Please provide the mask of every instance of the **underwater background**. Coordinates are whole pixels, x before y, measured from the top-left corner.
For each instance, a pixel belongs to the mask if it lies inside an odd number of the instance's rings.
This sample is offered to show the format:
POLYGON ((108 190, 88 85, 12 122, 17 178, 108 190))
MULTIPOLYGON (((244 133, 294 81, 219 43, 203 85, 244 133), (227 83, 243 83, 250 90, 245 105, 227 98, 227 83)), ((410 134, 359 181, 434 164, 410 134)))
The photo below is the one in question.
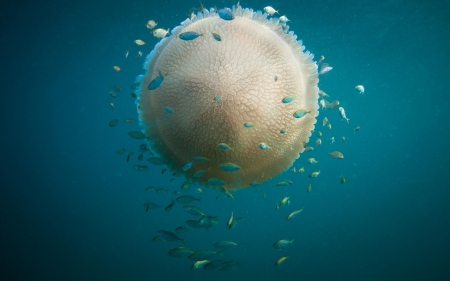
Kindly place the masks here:
MULTIPOLYGON (((138 118, 131 87, 136 76, 144 73, 142 67, 145 57, 159 40, 151 35, 144 25, 153 18, 159 27, 172 28, 188 17, 191 9, 201 4, 194 1, 56 1, 41 1, 2 1, 0 5, 1 83, 0 122, 1 126, 0 209, 0 280, 246 280, 255 278, 266 280, 450 280, 450 184, 448 104, 450 45, 450 1, 242 1, 241 6, 261 10, 268 4, 290 19, 289 27, 317 59, 323 54, 334 70, 320 77, 319 87, 344 106, 351 123, 342 122, 337 111, 320 112, 316 128, 324 133, 322 146, 301 156, 294 165, 307 169, 303 174, 288 171, 260 186, 234 192, 235 201, 210 188, 202 187, 204 194, 197 193, 195 184, 188 194, 203 198, 196 205, 208 214, 218 216, 219 224, 209 229, 192 229, 180 235, 186 242, 151 242, 159 230, 172 231, 194 217, 186 213, 178 203, 170 213, 164 210, 185 180, 179 177, 172 181, 170 172, 162 173, 158 165, 143 173, 133 169, 141 142, 129 137, 126 132, 140 130, 138 122, 120 123, 112 129, 108 124, 112 119, 138 118), (182 244, 196 250, 214 250, 213 243, 221 240, 233 240, 241 245, 223 252, 221 259, 240 263, 227 271, 190 270, 193 260, 168 256, 167 251, 182 244), (281 239, 295 240, 287 249, 275 250, 272 244, 281 239), (243 219, 232 229, 227 229, 226 224, 231 212, 243 219), (343 151, 345 159, 337 161, 326 155, 333 150, 343 151), (151 185, 169 189, 168 193, 158 194, 144 190, 151 185), (127 164, 126 156, 115 153, 122 148, 136 152, 127 164), (285 221, 286 214, 304 207, 304 211, 294 219, 285 221), (290 196, 291 204, 276 210, 275 205, 286 196, 290 196), (146 211, 143 205, 150 199, 162 207, 146 211), (123 89, 114 100, 109 94, 114 84, 123 89), (326 115, 334 126, 331 131, 320 124, 326 115), (274 184, 285 179, 293 180, 293 185, 278 187, 274 184), (354 86, 364 84, 365 94, 359 96, 354 86), (322 171, 317 179, 306 176, 315 169, 322 171), (320 163, 313 167, 305 161, 314 156, 320 163), (274 266, 275 262, 284 255, 289 257, 282 265, 274 266), (147 44, 137 47, 135 39, 143 39, 147 44), (339 183, 340 175, 346 175, 346 184, 339 183), (118 64, 122 70, 118 73, 111 68, 118 64), (312 187, 310 194, 305 191, 310 183, 312 187), (334 135, 336 143, 328 141, 334 135), (142 57, 135 56, 140 49, 142 57), (123 55, 130 50, 128 59, 123 55)), ((230 7, 237 3, 226 1, 203 1, 205 7, 230 7)))

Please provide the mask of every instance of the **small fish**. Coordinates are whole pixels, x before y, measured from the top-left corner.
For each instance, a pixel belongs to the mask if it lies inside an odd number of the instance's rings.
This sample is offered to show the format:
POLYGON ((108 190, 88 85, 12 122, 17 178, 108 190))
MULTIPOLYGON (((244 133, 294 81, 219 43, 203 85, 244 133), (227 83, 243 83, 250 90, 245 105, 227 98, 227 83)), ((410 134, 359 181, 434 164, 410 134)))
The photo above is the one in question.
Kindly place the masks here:
POLYGON ((287 130, 285 129, 281 129, 280 132, 280 134, 286 134, 287 132, 287 130))
POLYGON ((330 97, 330 95, 329 95, 323 91, 321 90, 319 90, 318 94, 320 95, 318 96, 325 97, 330 97))
POLYGON ((147 191, 152 191, 157 189, 157 188, 153 186, 149 186, 144 190, 147 191))
POLYGON ((303 167, 302 167, 298 169, 298 172, 301 173, 305 172, 305 168, 303 167))
POLYGON ((327 73, 333 69, 334 68, 328 65, 330 64, 326 63, 323 63, 321 66, 319 73, 319 75, 322 75, 327 73))
POLYGON ((222 187, 220 187, 219 190, 220 191, 228 198, 235 200, 235 198, 231 192, 222 187))
POLYGON ((235 18, 233 14, 229 8, 222 8, 224 9, 219 9, 218 12, 220 18, 224 20, 233 20, 235 18))
POLYGON ((161 29, 163 28, 159 28, 157 29, 153 31, 152 30, 152 35, 157 38, 163 38, 169 33, 170 29, 169 27, 167 30, 161 29))
POLYGON ((153 209, 160 208, 160 206, 154 203, 149 200, 148 202, 143 204, 144 206, 145 208, 146 206, 146 211, 147 213, 149 209, 153 209))
POLYGON ((203 267, 207 264, 211 262, 207 260, 199 260, 201 261, 197 261, 189 268, 192 269, 198 269, 203 267))
POLYGON ((275 186, 284 186, 288 185, 288 182, 284 181, 282 181, 277 183, 276 182, 275 186))
POLYGON ((147 166, 143 165, 134 165, 133 168, 138 171, 143 172, 148 171, 149 168, 147 166))
POLYGON ((177 227, 175 230, 175 231, 177 234, 181 234, 189 231, 188 230, 188 229, 183 226, 179 226, 181 227, 177 227))
POLYGON ((286 216, 285 220, 289 220, 293 218, 298 214, 302 212, 304 210, 304 206, 303 208, 298 210, 294 211, 288 215, 286 216))
POLYGON ((138 39, 133 42, 139 46, 143 46, 142 45, 146 44, 143 40, 139 39, 138 39))
POLYGON ((186 192, 190 190, 192 183, 189 181, 185 181, 185 183, 184 181, 180 187, 180 189, 186 192))
POLYGON ((346 117, 346 115, 345 111, 343 107, 339 107, 338 109, 340 113, 341 118, 346 120, 347 122, 348 124, 349 122, 349 118, 346 117))
POLYGON ((360 94, 364 94, 365 90, 363 85, 359 85, 355 86, 355 88, 359 93, 360 94))
POLYGON ((307 177, 314 178, 318 177, 318 176, 320 173, 320 171, 317 171, 313 172, 307 177))
POLYGON ((110 121, 109 124, 110 127, 114 127, 117 126, 118 122, 119 124, 119 120, 115 119, 114 119, 110 121))
POLYGON ((357 126, 354 130, 354 132, 358 132, 360 130, 360 126, 357 126))
POLYGON ((164 210, 167 211, 171 211, 173 208, 175 204, 175 202, 172 198, 172 202, 167 206, 166 206, 164 210))
POLYGON ((234 227, 238 222, 238 221, 242 219, 244 217, 238 217, 240 218, 236 218, 232 219, 231 223, 230 220, 227 224, 228 229, 230 229, 234 228, 234 227))
POLYGON ((196 198, 190 195, 183 195, 185 196, 181 196, 177 198, 176 197, 176 201, 181 204, 188 204, 194 201, 196 201, 201 202, 201 198, 196 198))
POLYGON ((312 188, 312 184, 309 184, 307 188, 307 192, 309 193, 310 192, 312 188))
POLYGON ((148 86, 148 90, 154 90, 160 86, 163 82, 164 81, 164 77, 162 75, 160 71, 158 71, 159 75, 160 76, 155 77, 149 84, 148 86))
POLYGON ((128 134, 131 138, 140 140, 142 139, 146 139, 147 137, 142 132, 138 131, 132 131, 128 132, 128 134))
POLYGON ((114 68, 113 69, 118 72, 122 69, 118 66, 116 65, 112 67, 114 68))
POLYGON ((212 35, 215 40, 220 42, 222 40, 220 35, 216 33, 212 33, 212 35))
POLYGON ((217 178, 210 178, 207 180, 207 184, 214 186, 219 187, 225 184, 226 183, 222 180, 217 178))
POLYGON ((288 96, 282 99, 282 101, 283 103, 287 104, 293 101, 295 98, 294 96, 288 96))
POLYGON ((345 184, 346 183, 346 179, 342 174, 340 177, 340 182, 341 184, 345 184))
POLYGON ((133 91, 131 94, 130 92, 131 97, 135 99, 137 98, 137 96, 133 91))
POLYGON ((130 159, 131 155, 135 154, 133 153, 135 152, 130 151, 127 157, 126 162, 128 163, 130 159))
POLYGON ((223 250, 232 248, 241 245, 231 241, 219 241, 212 245, 215 247, 215 248, 223 250))
POLYGON ((200 186, 199 189, 198 187, 196 191, 201 194, 204 194, 204 192, 202 188, 200 186))
POLYGON ((224 143, 220 143, 218 144, 218 148, 220 148, 220 149, 225 151, 229 150, 233 150, 232 149, 228 144, 224 143))
POLYGON ((202 260, 215 257, 217 255, 221 255, 222 253, 209 250, 199 250, 201 251, 196 251, 187 257, 192 260, 202 260))
POLYGON ((313 151, 314 149, 314 147, 308 146, 306 146, 304 152, 313 151))
POLYGON ((230 227, 233 221, 234 214, 232 211, 229 219, 227 223, 227 228, 230 229, 230 227))
POLYGON ((202 34, 200 34, 194 31, 187 31, 187 32, 180 33, 178 37, 183 40, 188 41, 193 40, 200 36, 202 36, 202 34))
POLYGON ((129 118, 128 119, 124 119, 123 122, 126 123, 130 123, 135 121, 135 119, 129 118))
POLYGON ((320 162, 318 161, 314 158, 310 158, 307 160, 309 164, 317 164, 320 162))
POLYGON ((125 53, 125 58, 128 58, 129 54, 129 50, 128 49, 125 53))
POLYGON ((285 239, 277 241, 273 245, 273 247, 277 249, 282 249, 288 247, 288 246, 293 244, 294 239, 292 240, 283 240, 285 239))
POLYGON ((222 170, 226 172, 234 172, 240 170, 241 168, 237 165, 233 163, 222 163, 224 164, 220 164, 219 167, 222 170))
POLYGON ((341 142, 341 143, 345 143, 346 142, 346 138, 344 137, 342 137, 341 142))
POLYGON ((327 125, 329 122, 328 118, 326 117, 324 117, 323 122, 322 121, 323 126, 327 125))
POLYGON ((157 195, 158 194, 168 193, 169 190, 164 188, 158 188, 156 191, 157 195))
POLYGON ((167 170, 167 168, 163 168, 161 171, 161 174, 164 174, 167 170))
POLYGON ((213 227, 213 226, 218 224, 217 216, 213 216, 205 215, 198 220, 200 226, 207 229, 213 227))
POLYGON ((162 230, 157 230, 158 234, 165 240, 169 242, 173 242, 180 241, 184 242, 186 240, 181 238, 174 233, 168 231, 162 230))
POLYGON ((111 91, 110 90, 109 94, 111 97, 116 98, 117 98, 117 94, 111 91))
POLYGON ((322 54, 317 63, 317 64, 321 64, 324 60, 325 58, 322 54))
POLYGON ((276 13, 278 13, 278 11, 276 11, 273 7, 269 6, 266 6, 263 10, 269 15, 271 16, 276 13))
POLYGON ((290 21, 287 17, 283 15, 283 17, 282 15, 279 19, 280 22, 285 23, 289 21, 290 21))
POLYGON ((152 29, 157 26, 157 23, 153 20, 149 20, 146 25, 146 26, 148 29, 152 29))
POLYGON ((251 128, 255 125, 253 123, 249 122, 245 123, 244 122, 244 127, 249 128, 251 128))
POLYGON ((319 131, 317 135, 319 137, 321 137, 323 135, 322 132, 319 131))
POLYGON ((182 169, 186 172, 187 171, 192 167, 193 163, 194 162, 190 161, 184 165, 182 169))
POLYGON ((321 139, 317 139, 319 140, 315 140, 317 141, 315 142, 317 147, 321 145, 322 143, 321 139))
POLYGON ((330 142, 332 145, 335 141, 334 135, 333 137, 331 137, 330 142))
POLYGON ((117 154, 121 155, 125 153, 127 150, 124 148, 120 149, 117 151, 117 154))
POLYGON ((163 107, 164 111, 165 111, 170 114, 172 114, 174 112, 173 109, 172 109, 169 107, 163 107))
POLYGON ((329 109, 329 102, 327 100, 323 99, 321 99, 319 103, 319 104, 322 109, 322 110, 327 109, 329 109))
POLYGON ((342 153, 338 151, 332 151, 334 152, 330 152, 329 155, 334 159, 343 159, 344 157, 343 153, 342 153))
POLYGON ((296 168, 294 166, 292 169, 293 174, 294 173, 296 173, 296 168))
POLYGON ((327 126, 330 131, 332 128, 332 127, 331 123, 328 123, 328 126, 327 126))
POLYGON ((221 96, 215 96, 217 97, 213 97, 215 98, 212 100, 217 101, 221 100, 221 96))
POLYGON ((278 259, 275 264, 275 266, 278 266, 282 264, 280 263, 282 263, 290 257, 283 257, 279 259, 278 259))
POLYGON ((187 205, 182 208, 188 213, 195 216, 205 216, 205 215, 201 210, 201 209, 195 206, 187 205))
POLYGON ((290 205, 290 198, 291 197, 287 196, 285 197, 281 200, 281 201, 279 205, 282 206, 287 205, 285 204, 290 205))
POLYGON ((138 51, 137 56, 138 57, 142 57, 143 53, 142 51, 138 51))
POLYGON ((185 257, 194 252, 192 251, 191 251, 189 247, 185 247, 181 246, 170 250, 167 254, 173 257, 185 257))
POLYGON ((208 158, 202 157, 194 157, 194 160, 198 162, 205 163, 209 162, 210 160, 208 158))
POLYGON ((339 106, 340 102, 337 100, 335 101, 334 101, 330 103, 329 104, 327 109, 329 109, 329 110, 334 108, 338 106, 339 106))
POLYGON ((115 106, 113 102, 111 102, 110 105, 111 109, 113 109, 114 111, 115 107, 115 106))
POLYGON ((294 112, 293 116, 296 118, 300 118, 311 112, 312 111, 308 111, 304 109, 300 109, 298 110, 295 112, 294 112))
POLYGON ((263 143, 259 143, 259 148, 262 150, 266 150, 270 148, 266 143, 262 142, 263 143))

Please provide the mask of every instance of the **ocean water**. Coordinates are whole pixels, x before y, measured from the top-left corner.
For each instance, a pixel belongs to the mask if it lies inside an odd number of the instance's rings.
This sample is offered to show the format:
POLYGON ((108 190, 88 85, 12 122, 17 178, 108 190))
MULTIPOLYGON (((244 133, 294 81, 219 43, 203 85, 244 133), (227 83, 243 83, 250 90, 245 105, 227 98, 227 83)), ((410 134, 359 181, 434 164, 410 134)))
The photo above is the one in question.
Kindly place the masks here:
MULTIPOLYGON (((191 8, 200 6, 196 1, 98 1, 4 1, 0 4, 1 84, 0 122, 1 126, 0 209, 0 280, 257 280, 450 280, 450 241, 449 127, 447 117, 449 80, 450 6, 449 1, 277 1, 273 2, 245 1, 240 5, 259 10, 270 4, 289 18, 290 27, 317 58, 323 54, 333 70, 320 78, 319 86, 346 109, 350 122, 341 121, 336 109, 319 114, 317 128, 324 133, 322 146, 301 156, 294 165, 307 168, 304 174, 286 172, 260 187, 237 191, 233 201, 212 188, 202 187, 205 193, 200 195, 195 184, 189 194, 202 198, 197 204, 205 213, 218 216, 219 224, 209 229, 192 229, 181 235, 186 242, 151 242, 159 230, 172 230, 193 218, 177 203, 171 212, 164 211, 183 181, 180 177, 171 182, 171 172, 161 173, 161 167, 153 166, 145 173, 135 171, 139 141, 130 138, 126 132, 140 129, 137 122, 109 127, 111 119, 138 118, 130 86, 143 71, 144 58, 158 42, 144 26, 149 19, 155 19, 160 27, 173 28, 186 18, 191 8), (213 250, 213 242, 231 240, 242 245, 226 251, 217 258, 241 263, 228 271, 190 270, 192 260, 168 256, 167 251, 182 244, 196 250, 213 250), (275 250, 271 244, 281 239, 295 240, 287 249, 275 250), (231 212, 242 219, 231 231, 225 226, 231 212), (167 188, 171 192, 159 195, 144 190, 149 185, 167 188), (333 150, 343 151, 345 160, 333 160, 326 154, 333 150), (150 199, 163 207, 146 212, 143 204, 150 199), (291 196, 291 204, 276 210, 274 205, 286 196, 291 196), (304 207, 304 211, 289 222, 283 219, 292 211, 304 207), (115 100, 109 96, 113 84, 124 89, 115 100), (122 148, 135 151, 127 164, 126 156, 115 153, 122 148), (331 130, 321 126, 324 115, 329 118, 333 126, 331 130), (285 179, 293 180, 293 185, 278 187, 273 185, 285 179), (365 85, 366 93, 360 96, 353 88, 359 84, 365 85), (306 175, 317 168, 321 172, 318 178, 310 179, 306 175), (309 156, 320 161, 315 168, 305 162, 309 156), (140 48, 132 42, 139 38, 148 43, 140 48), (283 256, 289 257, 280 267, 273 265, 283 256), (346 184, 339 184, 339 175, 346 175, 346 184), (111 68, 118 64, 122 70, 118 73, 111 68), (130 50, 129 58, 124 57, 125 50, 130 50), (307 194, 306 189, 311 182, 312 190, 307 194), (145 56, 135 57, 140 49, 145 56), (329 140, 333 136, 337 139, 332 145, 329 140), (114 101, 115 111, 108 104, 114 101)), ((235 2, 205 0, 204 7, 231 7, 235 2)))

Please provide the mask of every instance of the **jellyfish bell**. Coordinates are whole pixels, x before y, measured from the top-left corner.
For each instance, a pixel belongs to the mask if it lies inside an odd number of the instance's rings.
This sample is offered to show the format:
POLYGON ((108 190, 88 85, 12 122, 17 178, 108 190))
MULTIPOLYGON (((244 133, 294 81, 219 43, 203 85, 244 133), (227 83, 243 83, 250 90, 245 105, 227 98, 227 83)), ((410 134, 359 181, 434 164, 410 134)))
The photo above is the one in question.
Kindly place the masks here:
POLYGON ((144 67, 146 74, 139 77, 141 84, 139 96, 136 101, 141 124, 151 149, 174 171, 202 184, 216 188, 233 189, 248 187, 265 181, 288 169, 304 150, 315 124, 318 113, 318 66, 312 61, 313 57, 296 38, 293 32, 286 33, 286 26, 274 18, 267 19, 267 14, 236 6, 228 10, 225 19, 223 10, 203 10, 191 19, 187 19, 172 31, 171 35, 161 40, 147 57, 144 67), (224 150, 217 146, 223 142, 231 148, 224 150), (197 34, 185 40, 180 34, 197 34))

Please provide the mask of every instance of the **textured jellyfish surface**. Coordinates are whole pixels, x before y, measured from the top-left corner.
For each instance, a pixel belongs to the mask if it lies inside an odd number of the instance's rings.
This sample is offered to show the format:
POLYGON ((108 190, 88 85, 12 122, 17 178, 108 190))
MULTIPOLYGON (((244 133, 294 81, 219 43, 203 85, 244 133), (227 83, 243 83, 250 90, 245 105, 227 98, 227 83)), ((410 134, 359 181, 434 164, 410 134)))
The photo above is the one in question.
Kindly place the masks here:
POLYGON ((169 37, 162 39, 148 56, 145 65, 146 74, 139 77, 141 84, 137 105, 141 123, 153 152, 166 162, 173 171, 205 185, 230 189, 244 188, 267 180, 288 169, 304 150, 315 124, 318 113, 318 75, 317 66, 312 60, 314 55, 304 51, 304 46, 289 29, 275 18, 267 19, 267 14, 239 7, 214 11, 204 10, 191 19, 187 19, 174 29, 169 37))

